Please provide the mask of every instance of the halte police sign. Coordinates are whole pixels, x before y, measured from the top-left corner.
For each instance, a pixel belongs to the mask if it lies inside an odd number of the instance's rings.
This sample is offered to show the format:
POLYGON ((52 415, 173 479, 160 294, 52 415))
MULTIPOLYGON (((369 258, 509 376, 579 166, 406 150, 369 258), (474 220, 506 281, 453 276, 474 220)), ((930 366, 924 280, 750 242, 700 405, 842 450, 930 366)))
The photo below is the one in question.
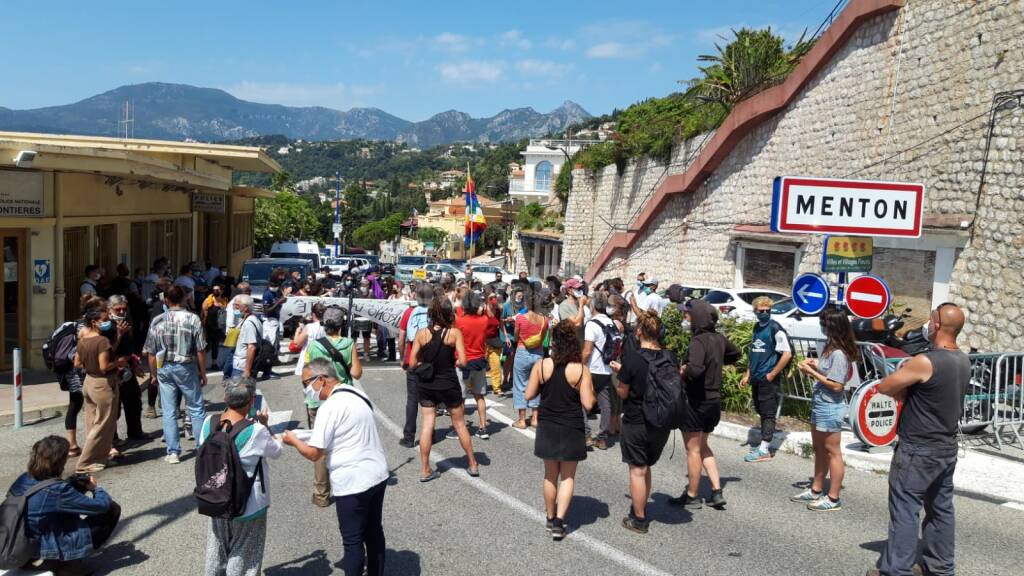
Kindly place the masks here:
POLYGON ((843 234, 913 238, 920 237, 923 217, 924 184, 795 177, 779 177, 774 180, 771 228, 775 232, 843 234))

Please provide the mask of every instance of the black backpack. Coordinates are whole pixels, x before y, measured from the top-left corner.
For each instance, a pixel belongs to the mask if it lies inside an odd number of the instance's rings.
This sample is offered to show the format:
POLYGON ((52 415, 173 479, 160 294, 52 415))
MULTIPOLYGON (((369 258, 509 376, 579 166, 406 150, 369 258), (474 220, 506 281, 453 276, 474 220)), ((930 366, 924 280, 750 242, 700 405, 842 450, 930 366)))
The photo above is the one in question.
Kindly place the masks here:
POLYGON ((235 442, 236 436, 254 424, 251 420, 246 419, 233 426, 221 427, 221 414, 214 414, 211 418, 211 425, 217 424, 200 446, 196 459, 195 471, 196 485, 194 492, 199 513, 214 518, 231 519, 239 517, 243 513, 255 480, 259 475, 264 491, 266 486, 262 479, 262 458, 256 463, 256 470, 251 479, 245 472, 235 442))
POLYGON ((22 567, 38 554, 39 544, 37 539, 29 537, 27 530, 27 500, 34 494, 63 480, 56 478, 42 481, 37 483, 20 496, 14 496, 9 492, 0 507, 0 570, 12 570, 22 567))
POLYGON ((618 360, 621 356, 623 345, 623 335, 612 320, 607 324, 594 319, 589 322, 596 323, 601 329, 604 336, 604 341, 600 353, 603 361, 606 365, 613 361, 618 360))
POLYGON ((274 364, 277 356, 277 351, 273 343, 264 338, 263 325, 261 321, 254 316, 249 316, 242 322, 248 322, 251 318, 257 327, 257 341, 255 342, 256 352, 252 370, 253 375, 261 371, 269 371, 274 364))
POLYGON ((646 423, 651 427, 660 429, 673 428, 680 426, 686 400, 677 360, 669 351, 661 350, 643 353, 648 361, 647 384, 643 399, 642 410, 646 423))
POLYGON ((78 327, 76 322, 65 322, 58 327, 46 340, 42 346, 42 357, 47 368, 59 375, 63 375, 72 369, 77 345, 77 335, 78 327))

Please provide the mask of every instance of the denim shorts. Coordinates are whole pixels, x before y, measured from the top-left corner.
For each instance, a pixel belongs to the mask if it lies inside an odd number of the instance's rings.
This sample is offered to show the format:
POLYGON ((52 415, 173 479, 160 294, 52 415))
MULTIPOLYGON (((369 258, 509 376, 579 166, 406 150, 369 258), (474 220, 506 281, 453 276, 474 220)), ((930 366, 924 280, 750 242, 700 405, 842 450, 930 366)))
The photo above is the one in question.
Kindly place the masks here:
POLYGON ((847 406, 845 402, 841 403, 830 402, 824 398, 822 394, 816 393, 812 396, 811 423, 818 432, 841 432, 843 427, 845 417, 847 412, 847 406))

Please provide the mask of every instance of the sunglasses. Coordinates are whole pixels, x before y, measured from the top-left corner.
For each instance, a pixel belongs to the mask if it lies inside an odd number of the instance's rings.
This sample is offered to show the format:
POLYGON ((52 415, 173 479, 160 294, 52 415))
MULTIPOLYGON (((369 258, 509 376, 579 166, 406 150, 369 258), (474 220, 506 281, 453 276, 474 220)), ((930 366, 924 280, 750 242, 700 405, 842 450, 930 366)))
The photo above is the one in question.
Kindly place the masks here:
POLYGON ((322 377, 321 375, 317 375, 312 377, 308 379, 304 379, 301 381, 303 386, 304 387, 308 387, 322 377))

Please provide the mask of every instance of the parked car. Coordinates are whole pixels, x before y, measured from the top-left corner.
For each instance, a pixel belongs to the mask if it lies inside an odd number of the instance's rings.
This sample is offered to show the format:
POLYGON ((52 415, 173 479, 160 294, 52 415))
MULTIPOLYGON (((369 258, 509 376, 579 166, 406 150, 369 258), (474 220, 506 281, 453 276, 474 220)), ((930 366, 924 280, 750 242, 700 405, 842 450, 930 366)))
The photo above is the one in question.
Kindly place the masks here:
POLYGON ((356 273, 365 273, 370 267, 370 262, 364 258, 349 256, 343 256, 332 260, 328 265, 332 274, 339 276, 348 273, 352 261, 356 264, 356 273))
POLYGON ((485 285, 496 280, 496 273, 502 273, 504 283, 510 282, 514 277, 511 273, 498 266, 486 265, 473 265, 472 270, 474 279, 485 285))
POLYGON ((445 264, 449 264, 455 267, 461 271, 464 271, 467 263, 466 259, 449 259, 448 258, 440 260, 440 263, 445 264))
MULTIPOLYGON (((707 295, 711 291, 716 289, 710 287, 702 286, 680 285, 682 289, 683 302, 684 302, 694 299, 700 299, 707 295)), ((668 299, 667 288, 665 290, 659 291, 659 295, 667 299, 668 299)))
POLYGON ((396 279, 406 282, 410 281, 414 279, 414 271, 421 268, 427 264, 435 262, 433 257, 425 256, 399 256, 396 266, 396 279))
POLYGON ((352 258, 364 260, 372 267, 377 267, 380 265, 379 256, 371 254, 363 253, 352 253, 348 254, 343 254, 338 257, 341 258, 352 258))
POLYGON ((825 336, 820 326, 820 319, 818 314, 810 315, 801 312, 796 306, 792 298, 788 297, 776 301, 771 310, 771 315, 787 332, 792 337, 819 340, 825 340, 825 336))
POLYGON ((310 260, 315 270, 319 270, 322 266, 321 261, 320 247, 316 242, 310 241, 290 241, 288 242, 276 242, 271 246, 270 258, 297 258, 310 260))
POLYGON ((465 274, 452 264, 436 263, 428 263, 422 267, 426 272, 428 278, 432 278, 439 277, 446 274, 451 274, 458 280, 465 280, 465 274))
POLYGON ((752 301, 761 296, 767 296, 775 302, 791 296, 788 294, 772 290, 760 289, 730 289, 716 288, 709 291, 703 298, 707 302, 718 308, 722 316, 728 316, 743 320, 754 320, 752 301))

